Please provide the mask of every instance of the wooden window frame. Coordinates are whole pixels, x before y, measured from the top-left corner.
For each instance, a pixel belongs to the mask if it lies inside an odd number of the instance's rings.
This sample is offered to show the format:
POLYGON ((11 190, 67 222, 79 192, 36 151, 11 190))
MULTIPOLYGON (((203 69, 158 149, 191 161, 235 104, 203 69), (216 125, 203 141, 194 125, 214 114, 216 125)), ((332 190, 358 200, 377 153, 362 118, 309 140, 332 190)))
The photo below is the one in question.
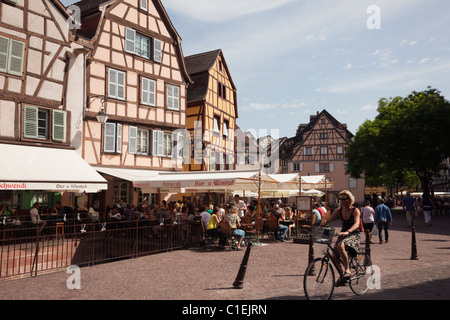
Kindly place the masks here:
POLYGON ((25 140, 37 140, 47 142, 66 143, 68 126, 67 125, 67 111, 59 110, 26 104, 23 105, 23 127, 22 138, 25 140), (45 136, 39 135, 39 122, 43 120, 39 118, 39 112, 45 112, 46 116, 45 123, 45 136), (34 134, 30 133, 34 130, 34 134))
POLYGON ((2 39, 7 41, 6 46, 6 52, 0 52, 0 60, 3 55, 5 60, 4 64, 5 64, 4 68, 0 67, 0 73, 2 73, 22 78, 25 76, 25 72, 27 44, 24 40, 8 36, 9 35, 0 34, 0 40, 2 39), (11 70, 11 66, 13 58, 18 58, 18 55, 12 55, 13 47, 14 43, 18 43, 22 46, 20 60, 20 71, 11 70))

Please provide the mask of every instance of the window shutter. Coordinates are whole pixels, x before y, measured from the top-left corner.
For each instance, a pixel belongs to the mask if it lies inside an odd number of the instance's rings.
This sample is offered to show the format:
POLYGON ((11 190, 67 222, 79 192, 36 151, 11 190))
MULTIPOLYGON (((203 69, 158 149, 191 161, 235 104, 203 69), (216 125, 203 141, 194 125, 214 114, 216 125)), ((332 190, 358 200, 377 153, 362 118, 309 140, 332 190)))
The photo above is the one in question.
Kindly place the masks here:
POLYGON ((330 163, 329 166, 329 170, 330 172, 334 172, 334 163, 330 163))
POLYGON ((290 167, 289 172, 294 172, 294 163, 290 163, 289 166, 290 167))
POLYGON ((175 86, 172 86, 173 93, 173 97, 172 101, 173 105, 173 109, 178 110, 179 110, 179 87, 175 86))
POLYGON ((112 123, 105 123, 104 145, 104 152, 115 152, 116 135, 116 124, 112 123))
POLYGON ((125 28, 125 50, 126 52, 134 54, 135 52, 135 47, 136 31, 132 29, 128 28, 125 28))
POLYGON ((315 171, 316 173, 320 172, 320 165, 319 164, 315 164, 315 171))
POLYGON ((146 79, 147 78, 142 78, 142 82, 141 87, 142 85, 141 96, 141 103, 146 105, 155 106, 156 102, 155 100, 156 92, 156 84, 154 80, 146 79))
POLYGON ((23 72, 23 61, 25 45, 24 43, 19 41, 13 40, 11 40, 10 53, 9 69, 9 73, 20 76, 22 76, 23 72))
POLYGON ((30 106, 25 106, 24 109, 24 137, 27 138, 34 138, 34 139, 38 138, 38 108, 30 106))
POLYGON ((7 72, 7 68, 9 47, 9 40, 8 38, 0 37, 0 72, 7 72))
POLYGON ((129 131, 129 153, 132 154, 136 154, 137 152, 137 127, 133 126, 130 126, 129 131))
POLYGON ((116 86, 117 78, 117 71, 113 69, 109 69, 108 74, 108 96, 114 98, 118 97, 117 96, 117 90, 116 86))
POLYGON ((57 110, 53 110, 53 131, 52 129, 53 135, 53 140, 63 142, 65 142, 66 138, 66 112, 57 110))
POLYGON ((173 138, 172 133, 165 133, 165 139, 166 151, 164 153, 165 156, 170 156, 172 155, 173 147, 173 138))
POLYGON ((152 142, 153 140, 152 147, 152 154, 155 156, 157 156, 157 145, 158 145, 157 141, 158 137, 157 132, 158 131, 154 130, 152 132, 152 142))
POLYGON ((120 99, 124 100, 125 98, 125 73, 123 72, 117 71, 117 98, 120 99))
POLYGON ((154 53, 153 57, 154 61, 159 62, 163 61, 162 60, 162 43, 160 40, 156 39, 154 39, 154 53))
POLYGON ((169 109, 173 109, 173 100, 172 98, 173 94, 173 86, 169 85, 167 85, 167 108, 169 109))
POLYGON ((116 151, 117 153, 121 153, 122 152, 121 148, 122 144, 122 136, 123 128, 121 124, 117 124, 116 144, 116 151))

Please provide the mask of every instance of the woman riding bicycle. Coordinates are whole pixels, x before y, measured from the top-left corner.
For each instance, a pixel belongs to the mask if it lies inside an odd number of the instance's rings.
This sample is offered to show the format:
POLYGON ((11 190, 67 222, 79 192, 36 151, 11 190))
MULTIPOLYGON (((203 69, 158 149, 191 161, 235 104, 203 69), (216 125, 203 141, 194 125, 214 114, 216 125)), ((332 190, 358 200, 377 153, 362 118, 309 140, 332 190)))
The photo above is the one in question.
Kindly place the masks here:
MULTIPOLYGON (((359 209, 353 206, 355 200, 353 194, 347 190, 342 190, 339 194, 340 207, 333 212, 328 219, 322 221, 321 226, 325 226, 335 219, 340 218, 342 221, 342 228, 335 245, 335 248, 339 254, 345 270, 343 270, 344 280, 349 280, 351 273, 349 266, 348 252, 353 251, 354 255, 358 251, 360 243, 360 213, 359 209)), ((340 265, 338 262, 336 265, 340 265)))

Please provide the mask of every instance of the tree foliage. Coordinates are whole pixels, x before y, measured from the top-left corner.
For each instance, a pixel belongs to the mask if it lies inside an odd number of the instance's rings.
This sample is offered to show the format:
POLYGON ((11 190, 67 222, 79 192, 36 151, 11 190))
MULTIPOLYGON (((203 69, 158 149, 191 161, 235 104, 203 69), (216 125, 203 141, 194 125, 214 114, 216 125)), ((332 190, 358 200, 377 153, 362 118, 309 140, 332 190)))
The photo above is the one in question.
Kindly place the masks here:
POLYGON ((397 184, 407 185, 414 181, 413 173, 420 180, 424 192, 429 193, 429 186, 433 177, 441 168, 442 160, 450 156, 450 102, 445 99, 438 90, 428 87, 426 91, 418 92, 414 91, 405 98, 397 97, 388 99, 384 98, 380 99, 377 111, 379 113, 373 121, 366 120, 359 128, 347 150, 348 174, 355 178, 359 178, 363 175, 370 184, 387 185, 391 186, 397 184))

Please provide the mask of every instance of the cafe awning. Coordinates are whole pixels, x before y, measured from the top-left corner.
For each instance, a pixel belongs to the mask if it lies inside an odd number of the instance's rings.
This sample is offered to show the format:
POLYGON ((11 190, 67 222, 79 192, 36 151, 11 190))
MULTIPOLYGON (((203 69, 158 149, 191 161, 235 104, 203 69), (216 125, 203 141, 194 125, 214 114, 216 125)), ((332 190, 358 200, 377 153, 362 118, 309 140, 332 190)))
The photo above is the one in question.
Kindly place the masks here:
POLYGON ((107 190, 107 181, 99 174, 83 159, 73 150, 28 146, 9 144, 0 144, 0 190, 38 190, 82 192, 95 193, 101 190, 107 190))

